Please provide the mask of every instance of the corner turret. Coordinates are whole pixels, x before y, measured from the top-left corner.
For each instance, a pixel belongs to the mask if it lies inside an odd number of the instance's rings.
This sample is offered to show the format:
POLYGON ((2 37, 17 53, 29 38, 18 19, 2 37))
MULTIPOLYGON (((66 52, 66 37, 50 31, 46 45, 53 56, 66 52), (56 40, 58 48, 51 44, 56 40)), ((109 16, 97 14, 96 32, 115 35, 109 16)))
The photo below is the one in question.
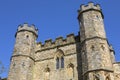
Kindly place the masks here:
POLYGON ((107 42, 104 26, 104 24, 102 11, 99 5, 93 5, 95 4, 91 2, 89 3, 87 4, 89 5, 81 5, 80 10, 78 12, 78 18, 80 26, 80 36, 81 46, 82 44, 81 49, 82 63, 83 79, 86 80, 106 80, 106 78, 111 79, 109 80, 113 80, 112 75, 113 75, 113 69, 110 53, 108 41, 107 42), (110 75, 112 76, 108 76, 107 76, 104 74, 110 75), (93 75, 92 77, 90 76, 93 75), (98 76, 100 77, 97 77, 98 76))
POLYGON ((80 30, 81 40, 82 41, 86 40, 84 39, 87 38, 87 39, 90 38, 97 37, 106 38, 105 30, 104 29, 103 16, 102 11, 99 5, 98 4, 96 5, 93 4, 95 3, 89 2, 88 5, 83 5, 81 6, 79 11, 78 12, 78 17, 79 23, 81 27, 80 28, 81 32, 80 30))
POLYGON ((94 3, 93 2, 89 2, 88 5, 84 5, 84 4, 81 5, 79 10, 78 11, 78 19, 80 17, 83 12, 94 10, 100 12, 102 14, 102 18, 104 18, 103 14, 102 13, 102 9, 101 9, 99 4, 94 5, 94 3))
POLYGON ((89 2, 88 5, 83 5, 79 6, 81 7, 80 11, 82 12, 83 11, 92 9, 96 10, 100 10, 101 11, 100 5, 98 4, 96 4, 95 6, 93 2, 89 2))
MULTIPOLYGON (((32 32, 37 38, 38 36, 38 29, 34 27, 36 26, 34 24, 30 25, 29 25, 26 23, 22 24, 24 25, 19 25, 17 30, 17 34, 16 32, 17 35, 18 32, 25 31, 32 32)), ((15 38, 16 36, 15 34, 15 38)))
POLYGON ((15 38, 16 36, 16 42, 14 47, 14 51, 12 56, 11 59, 11 64, 9 73, 10 75, 8 76, 8 80, 19 80, 17 79, 24 80, 32 80, 33 72, 33 68, 35 60, 34 57, 35 52, 36 40, 38 36, 38 29, 36 29, 34 25, 29 26, 29 25, 25 23, 26 24, 20 25, 19 26, 16 33, 15 38))

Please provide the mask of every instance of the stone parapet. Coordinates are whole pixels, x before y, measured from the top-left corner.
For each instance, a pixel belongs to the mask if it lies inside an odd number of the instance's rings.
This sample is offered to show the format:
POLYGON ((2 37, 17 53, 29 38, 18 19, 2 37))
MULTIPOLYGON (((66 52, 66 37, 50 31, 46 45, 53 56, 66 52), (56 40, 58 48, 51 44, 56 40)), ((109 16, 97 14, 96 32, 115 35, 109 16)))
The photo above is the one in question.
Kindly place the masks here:
POLYGON ((80 38, 79 35, 75 36, 74 34, 70 34, 66 36, 66 39, 63 39, 63 37, 58 37, 54 40, 56 41, 52 41, 52 39, 46 40, 45 41, 43 45, 41 42, 38 42, 36 45, 36 52, 41 51, 48 49, 49 49, 62 46, 75 43, 78 42, 80 42, 80 38))
POLYGON ((24 31, 28 31, 34 33, 37 37, 38 35, 38 29, 34 27, 36 26, 32 24, 33 25, 29 25, 26 23, 22 24, 24 25, 19 25, 17 31, 18 32, 24 31))
POLYGON ((93 9, 97 10, 101 10, 100 6, 101 5, 97 4, 95 6, 93 2, 89 2, 88 5, 81 4, 83 5, 80 6, 80 10, 81 12, 86 10, 93 9))
POLYGON ((99 4, 94 4, 93 2, 89 2, 88 5, 84 5, 84 4, 81 5, 79 10, 78 11, 78 18, 81 14, 82 13, 88 11, 93 10, 101 12, 103 19, 104 17, 101 11, 103 9, 101 9, 99 4))

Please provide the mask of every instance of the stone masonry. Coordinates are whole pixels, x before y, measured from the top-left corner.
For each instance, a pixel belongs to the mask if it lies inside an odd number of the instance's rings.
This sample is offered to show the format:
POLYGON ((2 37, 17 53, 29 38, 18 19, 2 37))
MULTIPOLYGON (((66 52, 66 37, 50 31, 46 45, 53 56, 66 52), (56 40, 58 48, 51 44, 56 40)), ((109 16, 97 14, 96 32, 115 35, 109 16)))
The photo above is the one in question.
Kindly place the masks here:
POLYGON ((67 35, 66 39, 63 39, 63 37, 58 37, 54 42, 50 39, 45 41, 44 45, 40 42, 36 42, 36 40, 38 36, 38 29, 36 29, 34 25, 30 25, 26 24, 20 25, 19 26, 15 35, 16 39, 15 45, 14 47, 14 51, 11 58, 11 63, 8 78, 8 80, 120 80, 120 63, 115 61, 115 56, 114 58, 115 53, 114 50, 107 40, 104 28, 104 22, 103 20, 104 18, 100 5, 96 4, 96 5, 91 2, 87 4, 89 5, 81 5, 79 10, 78 11, 78 19, 80 26, 80 33, 77 35, 71 34, 67 35))

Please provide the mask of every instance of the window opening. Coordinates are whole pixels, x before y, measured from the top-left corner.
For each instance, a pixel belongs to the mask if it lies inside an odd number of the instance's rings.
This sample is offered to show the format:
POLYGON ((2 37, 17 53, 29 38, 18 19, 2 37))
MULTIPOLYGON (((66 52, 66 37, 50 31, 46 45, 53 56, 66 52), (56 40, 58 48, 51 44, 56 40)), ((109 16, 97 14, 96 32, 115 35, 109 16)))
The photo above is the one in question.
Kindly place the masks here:
POLYGON ((59 58, 57 56, 56 63, 56 69, 59 69, 59 58))
POLYGON ((105 48, 102 44, 101 46, 102 50, 105 50, 105 48))
POLYGON ((92 51, 95 51, 95 47, 92 45, 91 47, 92 51))
POLYGON ((64 59, 65 58, 61 57, 61 68, 64 68, 64 59))
POLYGON ((26 38, 29 38, 29 35, 26 35, 26 38))

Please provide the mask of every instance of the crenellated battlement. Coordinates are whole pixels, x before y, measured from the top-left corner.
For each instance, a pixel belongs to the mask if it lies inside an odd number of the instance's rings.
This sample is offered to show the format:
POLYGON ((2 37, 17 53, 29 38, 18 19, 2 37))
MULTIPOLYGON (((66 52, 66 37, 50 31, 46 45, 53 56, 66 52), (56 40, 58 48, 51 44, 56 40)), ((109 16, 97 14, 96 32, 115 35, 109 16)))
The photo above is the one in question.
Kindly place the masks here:
MULTIPOLYGON (((78 31, 80 31, 77 35, 71 34, 69 34, 65 37, 58 36, 55 40, 49 39, 42 43, 43 42, 36 42, 38 34, 38 29, 36 29, 34 25, 29 25, 25 23, 25 24, 19 26, 17 32, 15 44, 12 56, 11 57, 11 63, 8 78, 7 80, 120 80, 120 62, 116 62, 115 59, 115 52, 113 48, 109 43, 106 37, 106 35, 104 27, 104 21, 102 12, 100 7, 98 4, 94 4, 91 2, 87 4, 89 5, 81 5, 80 9, 78 13, 79 29, 78 31)), ((64 29, 63 26, 62 29, 64 29)), ((39 36, 42 37, 42 35, 39 36)))
POLYGON ((40 42, 37 43, 36 47, 36 51, 40 51, 53 48, 56 47, 58 47, 66 45, 75 43, 80 41, 80 39, 78 35, 76 37, 73 33, 68 35, 67 35, 65 39, 62 37, 61 36, 56 38, 55 41, 52 41, 52 39, 45 40, 44 44, 43 44, 40 42))
POLYGON ((34 27, 36 26, 32 24, 33 25, 29 25, 26 23, 22 24, 24 25, 19 25, 17 31, 17 32, 24 31, 28 31, 33 32, 37 37, 38 35, 38 29, 34 27))
POLYGON ((81 13, 91 10, 95 10, 101 12, 102 14, 101 9, 99 4, 94 4, 93 2, 89 2, 88 5, 84 5, 84 4, 81 5, 79 11, 78 9, 78 13, 79 17, 81 13))
POLYGON ((80 7, 80 11, 83 11, 91 9, 100 10, 101 10, 100 6, 101 5, 97 4, 95 6, 93 2, 89 2, 88 5, 87 5, 82 4, 80 7))

